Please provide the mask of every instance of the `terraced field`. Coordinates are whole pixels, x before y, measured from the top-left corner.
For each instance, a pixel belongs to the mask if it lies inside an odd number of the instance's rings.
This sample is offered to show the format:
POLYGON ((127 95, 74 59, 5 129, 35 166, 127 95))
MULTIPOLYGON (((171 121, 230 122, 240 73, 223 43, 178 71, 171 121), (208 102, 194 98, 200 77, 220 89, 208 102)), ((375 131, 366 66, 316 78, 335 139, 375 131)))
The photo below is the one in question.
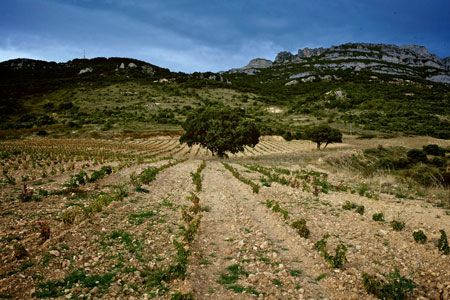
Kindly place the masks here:
MULTIPOLYGON (((436 206, 428 197, 397 181, 397 189, 407 190, 407 196, 385 192, 377 177, 367 178, 350 170, 337 169, 327 161, 379 144, 415 146, 432 142, 448 147, 449 142, 424 138, 362 141, 346 137, 344 143, 319 152, 312 143, 301 141, 286 142, 273 137, 265 137, 257 147, 223 160, 214 157, 206 150, 179 144, 176 138, 161 137, 147 140, 111 140, 35 139, 0 143, 2 174, 0 212, 0 298, 135 299, 323 299, 375 299, 375 280, 382 280, 382 274, 400 274, 406 291, 410 280, 414 281, 409 298, 448 299, 450 294, 450 260, 443 247, 441 229, 450 234, 450 211, 436 206), (418 229, 425 233, 426 239, 417 238, 418 229)), ((441 187, 435 190, 442 197, 450 197, 449 190, 441 187)))

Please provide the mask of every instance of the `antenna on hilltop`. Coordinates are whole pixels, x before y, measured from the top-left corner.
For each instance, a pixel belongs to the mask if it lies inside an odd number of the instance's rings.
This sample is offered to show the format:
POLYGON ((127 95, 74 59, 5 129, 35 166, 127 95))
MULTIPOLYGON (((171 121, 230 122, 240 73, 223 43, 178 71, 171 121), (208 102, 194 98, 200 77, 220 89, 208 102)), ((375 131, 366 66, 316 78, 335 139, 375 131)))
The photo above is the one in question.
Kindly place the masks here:
POLYGON ((86 59, 86 52, 84 48, 83 53, 83 59, 86 59))

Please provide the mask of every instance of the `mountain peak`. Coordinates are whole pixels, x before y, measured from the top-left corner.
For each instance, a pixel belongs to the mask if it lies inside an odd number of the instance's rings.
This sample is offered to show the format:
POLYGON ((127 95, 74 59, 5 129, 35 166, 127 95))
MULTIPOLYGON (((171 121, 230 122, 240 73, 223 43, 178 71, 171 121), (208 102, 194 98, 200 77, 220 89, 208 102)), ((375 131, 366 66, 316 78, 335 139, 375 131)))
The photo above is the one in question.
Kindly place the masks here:
POLYGON ((277 54, 273 62, 259 58, 252 60, 246 67, 233 70, 250 74, 258 73, 260 68, 290 64, 296 64, 306 69, 309 75, 311 67, 317 73, 336 70, 349 70, 354 72, 358 72, 363 70, 375 73, 426 79, 430 81, 448 83, 450 82, 450 58, 442 59, 431 53, 425 46, 417 45, 407 45, 399 46, 390 44, 364 43, 348 43, 326 48, 307 48, 299 49, 296 55, 288 51, 283 51, 277 54))

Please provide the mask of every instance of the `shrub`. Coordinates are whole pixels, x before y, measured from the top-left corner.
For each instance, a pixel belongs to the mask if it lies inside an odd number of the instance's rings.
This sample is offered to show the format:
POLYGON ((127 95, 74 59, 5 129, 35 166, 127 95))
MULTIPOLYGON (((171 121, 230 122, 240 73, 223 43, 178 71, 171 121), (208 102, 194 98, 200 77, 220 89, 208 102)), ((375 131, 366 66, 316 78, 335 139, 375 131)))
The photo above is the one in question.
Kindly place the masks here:
POLYGON ((446 150, 443 148, 442 148, 435 144, 428 144, 430 145, 423 146, 423 149, 426 154, 437 156, 445 156, 446 150))
POLYGON ((363 215, 365 211, 365 207, 362 205, 358 205, 356 208, 356 212, 361 215, 363 215))
POLYGON ((384 214, 382 213, 375 213, 372 215, 372 219, 375 221, 379 222, 383 222, 385 221, 384 216, 384 214))
POLYGON ((342 206, 343 209, 346 210, 351 210, 355 209, 358 214, 363 215, 365 211, 365 209, 364 205, 359 205, 355 203, 348 201, 346 201, 342 206))
POLYGON ((92 183, 103 178, 107 175, 111 174, 112 173, 112 169, 111 166, 103 166, 100 170, 94 171, 89 178, 89 180, 88 181, 92 183))
POLYGON ((159 172, 159 168, 153 167, 148 167, 141 172, 139 176, 140 181, 144 184, 147 184, 155 180, 156 178, 156 176, 159 172))
POLYGON ((418 243, 424 244, 427 240, 427 236, 425 234, 422 230, 417 230, 413 232, 413 236, 414 240, 418 243))
POLYGON ((375 275, 370 275, 366 273, 363 274, 363 284, 367 292, 374 295, 380 299, 405 299, 408 294, 416 287, 415 283, 412 280, 402 276, 401 275, 398 270, 394 270, 394 271, 388 274, 383 276, 385 278, 379 279, 375 275))
POLYGON ((72 188, 76 188, 81 185, 85 185, 88 180, 88 177, 86 172, 82 170, 77 174, 71 176, 69 180, 65 183, 64 184, 65 187, 72 188))
POLYGON ((69 110, 73 108, 74 106, 72 102, 63 102, 58 105, 58 108, 60 111, 65 110, 69 110))
POLYGON ((426 162, 427 160, 426 152, 422 150, 418 149, 412 149, 407 152, 407 157, 409 161, 413 163, 422 162, 426 162))
POLYGON ((393 229, 393 230, 397 231, 401 231, 403 230, 405 226, 405 222, 400 220, 395 219, 390 222, 391 226, 393 229))
POLYGON ((310 234, 310 230, 308 228, 306 224, 306 220, 304 219, 299 219, 301 220, 294 221, 291 226, 295 229, 300 236, 304 238, 309 238, 310 234))
POLYGON ((437 167, 443 167, 445 165, 446 161, 446 159, 442 157, 434 157, 428 162, 431 164, 437 167))
POLYGON ((442 253, 446 255, 450 254, 450 249, 446 233, 444 230, 440 230, 440 234, 441 234, 440 238, 438 241, 438 248, 442 253))
POLYGON ((322 239, 315 243, 314 247, 324 258, 333 268, 341 268, 347 261, 346 255, 347 249, 346 245, 340 244, 338 245, 335 250, 335 254, 334 256, 329 254, 326 248, 327 242, 328 237, 329 239, 329 234, 326 234, 322 239))
POLYGON ((35 134, 38 136, 47 136, 48 134, 49 133, 45 130, 40 130, 35 134))
POLYGON ((421 163, 418 163, 408 170, 406 171, 405 175, 413 179, 420 184, 424 186, 428 186, 435 185, 439 184, 443 182, 443 177, 441 173, 438 168, 421 163))
POLYGON ((342 206, 343 209, 346 210, 351 210, 356 208, 358 206, 354 203, 349 201, 346 201, 342 206))
POLYGON ((74 207, 70 207, 63 211, 61 215, 61 220, 62 220, 64 224, 69 225, 74 223, 77 217, 81 216, 83 212, 81 208, 78 206, 72 206, 74 207))

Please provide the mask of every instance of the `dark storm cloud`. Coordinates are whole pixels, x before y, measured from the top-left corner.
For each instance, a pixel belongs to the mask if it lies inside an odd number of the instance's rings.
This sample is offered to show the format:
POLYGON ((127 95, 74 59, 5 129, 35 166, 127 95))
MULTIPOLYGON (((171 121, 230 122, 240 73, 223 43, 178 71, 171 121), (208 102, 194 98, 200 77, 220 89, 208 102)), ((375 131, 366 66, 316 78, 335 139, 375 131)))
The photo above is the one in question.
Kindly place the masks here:
POLYGON ((266 0, 234 1, 206 1, 82 0, 4 0, 0 2, 0 60, 16 57, 28 57, 62 61, 82 56, 85 49, 88 56, 125 56, 141 59, 175 70, 192 71, 223 70, 244 65, 252 57, 263 57, 273 59, 278 51, 287 50, 296 52, 298 48, 328 46, 348 42, 378 42, 400 44, 422 44, 440 56, 450 56, 450 0, 425 1, 383 0, 357 1, 353 0, 279 1, 266 0))

